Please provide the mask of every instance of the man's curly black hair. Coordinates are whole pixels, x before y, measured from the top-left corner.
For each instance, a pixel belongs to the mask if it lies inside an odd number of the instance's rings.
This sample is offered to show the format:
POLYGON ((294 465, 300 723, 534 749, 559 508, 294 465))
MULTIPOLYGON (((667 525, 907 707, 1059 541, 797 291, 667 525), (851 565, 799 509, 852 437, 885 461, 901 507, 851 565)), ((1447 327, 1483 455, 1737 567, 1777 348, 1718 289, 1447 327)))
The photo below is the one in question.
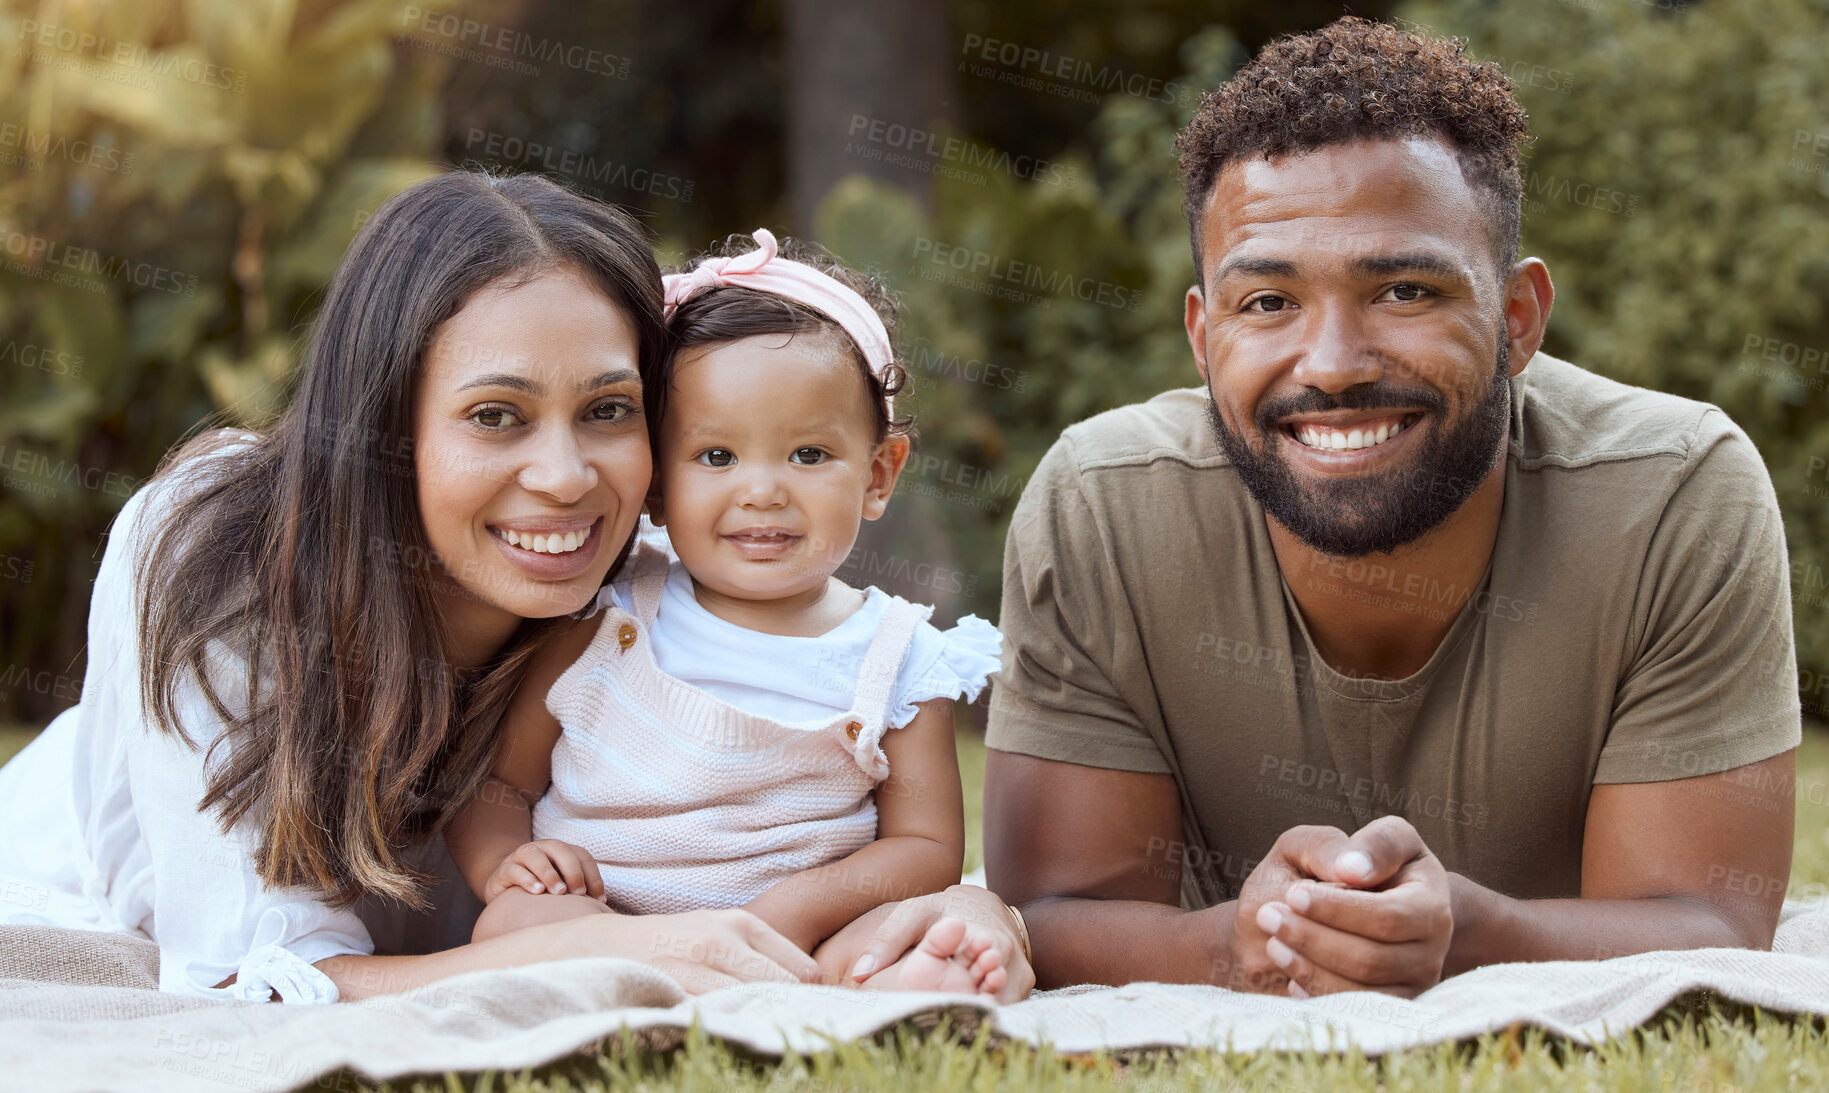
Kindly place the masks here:
POLYGON ((1522 188, 1518 158, 1527 133, 1527 115, 1514 98, 1511 83, 1500 64, 1475 62, 1464 56, 1464 41, 1417 36, 1383 23, 1347 16, 1312 33, 1274 41, 1222 86, 1208 94, 1176 143, 1185 190, 1185 208, 1192 234, 1197 279, 1201 276, 1200 218, 1220 172, 1229 163, 1255 156, 1270 158, 1365 139, 1400 139, 1414 135, 1437 136, 1454 149, 1464 177, 1487 207, 1489 229, 1502 281, 1517 260, 1522 188))

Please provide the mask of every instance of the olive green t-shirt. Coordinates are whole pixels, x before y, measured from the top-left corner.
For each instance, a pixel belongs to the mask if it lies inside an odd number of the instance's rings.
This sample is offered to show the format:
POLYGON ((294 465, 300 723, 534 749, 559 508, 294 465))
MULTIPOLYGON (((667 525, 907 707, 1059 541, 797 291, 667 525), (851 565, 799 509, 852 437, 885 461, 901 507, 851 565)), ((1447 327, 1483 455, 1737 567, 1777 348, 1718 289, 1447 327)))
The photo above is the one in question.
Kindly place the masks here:
MULTIPOLYGON (((1307 823, 1353 830, 1384 814, 1407 818, 1448 869, 1514 897, 1578 896, 1584 823, 1592 784, 1671 780, 1720 772, 1779 754, 1800 742, 1800 719, 1785 542, 1778 503, 1758 451, 1719 408, 1620 384, 1540 354, 1515 379, 1502 517, 1489 567, 1428 663, 1408 679, 1371 680, 1340 675, 1319 658, 1273 552, 1263 515, 1211 435, 1205 389, 1176 390, 1070 427, 1040 463, 1015 512, 1006 548, 1002 613, 1004 668, 992 700, 988 744, 996 749, 1102 768, 1172 774, 1182 798, 1183 844, 1152 848, 1144 869, 1180 862, 1187 907, 1229 900, 1283 831, 1307 823)), ((1392 577, 1373 556, 1330 564, 1326 576, 1352 595, 1440 621, 1466 590, 1392 577)))

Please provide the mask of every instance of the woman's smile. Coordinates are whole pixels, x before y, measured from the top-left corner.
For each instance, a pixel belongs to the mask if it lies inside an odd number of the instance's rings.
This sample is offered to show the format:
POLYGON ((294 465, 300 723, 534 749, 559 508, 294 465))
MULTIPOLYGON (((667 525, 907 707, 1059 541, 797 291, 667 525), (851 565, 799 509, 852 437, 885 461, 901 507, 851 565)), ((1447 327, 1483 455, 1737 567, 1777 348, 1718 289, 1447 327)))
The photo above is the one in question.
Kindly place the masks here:
POLYGON ((565 521, 552 521, 544 526, 537 520, 524 520, 511 525, 489 525, 490 533, 507 558, 526 573, 536 579, 560 581, 572 579, 590 569, 601 547, 603 518, 599 517, 581 526, 576 518, 565 521))

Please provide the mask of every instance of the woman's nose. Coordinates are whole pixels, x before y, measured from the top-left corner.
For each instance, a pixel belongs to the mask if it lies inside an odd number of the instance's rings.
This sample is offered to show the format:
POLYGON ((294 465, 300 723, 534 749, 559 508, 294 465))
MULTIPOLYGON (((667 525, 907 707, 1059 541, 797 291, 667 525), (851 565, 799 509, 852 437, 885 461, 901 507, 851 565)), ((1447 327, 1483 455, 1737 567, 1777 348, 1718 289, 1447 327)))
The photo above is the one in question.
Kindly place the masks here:
POLYGON ((519 476, 519 482, 526 490, 544 495, 559 503, 566 504, 575 502, 597 484, 598 477, 595 467, 588 461, 573 429, 566 427, 553 427, 546 430, 530 452, 530 457, 519 476))

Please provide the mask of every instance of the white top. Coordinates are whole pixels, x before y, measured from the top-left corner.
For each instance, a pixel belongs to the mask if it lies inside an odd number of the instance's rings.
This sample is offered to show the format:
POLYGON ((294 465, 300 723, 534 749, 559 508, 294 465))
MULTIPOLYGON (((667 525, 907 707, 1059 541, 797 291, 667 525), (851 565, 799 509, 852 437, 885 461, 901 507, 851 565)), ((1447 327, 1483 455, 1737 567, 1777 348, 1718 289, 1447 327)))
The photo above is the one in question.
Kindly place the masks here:
POLYGON ((825 634, 808 638, 760 634, 717 618, 697 603, 690 579, 661 536, 645 537, 623 574, 596 603, 605 613, 589 645, 544 697, 563 729, 552 755, 550 787, 533 810, 533 835, 576 844, 597 860, 612 910, 635 915, 743 905, 790 876, 845 860, 877 839, 876 789, 891 770, 882 743, 885 733, 915 720, 919 702, 979 693, 999 664, 1000 637, 984 620, 970 618, 943 634, 927 622, 933 610, 872 589, 853 613, 825 634))
MULTIPOLYGON (((662 671, 744 711, 790 725, 822 722, 851 708, 857 687, 859 670, 892 597, 874 585, 866 590, 866 603, 837 626, 818 637, 794 637, 761 633, 717 617, 696 601, 690 576, 672 551, 664 532, 642 517, 642 542, 666 551, 673 560, 651 634, 656 662, 662 671)), ((1001 636, 988 621, 968 614, 945 632, 924 621, 917 628, 893 689, 887 724, 893 728, 905 727, 917 715, 917 703, 937 698, 975 700, 1000 664, 1001 636)), ((632 580, 624 578, 606 587, 598 596, 598 608, 610 602, 633 613, 632 580)))
MULTIPOLYGON (((197 750, 158 730, 141 706, 136 588, 148 528, 169 505, 169 485, 162 483, 133 495, 114 524, 93 591, 88 626, 88 662, 79 704, 67 710, 0 771, 0 923, 46 925, 127 933, 149 938, 159 944, 161 990, 264 1002, 276 990, 285 1002, 335 1002, 338 989, 312 964, 336 955, 372 953, 371 936, 352 910, 333 910, 308 889, 268 889, 260 880, 252 858, 257 836, 245 823, 225 835, 215 814, 197 811, 205 786, 204 755, 222 726, 193 682, 179 694, 178 713, 197 750), (237 981, 228 988, 214 987, 232 975, 237 981)), ((219 692, 232 702, 242 661, 218 649, 219 692)))

